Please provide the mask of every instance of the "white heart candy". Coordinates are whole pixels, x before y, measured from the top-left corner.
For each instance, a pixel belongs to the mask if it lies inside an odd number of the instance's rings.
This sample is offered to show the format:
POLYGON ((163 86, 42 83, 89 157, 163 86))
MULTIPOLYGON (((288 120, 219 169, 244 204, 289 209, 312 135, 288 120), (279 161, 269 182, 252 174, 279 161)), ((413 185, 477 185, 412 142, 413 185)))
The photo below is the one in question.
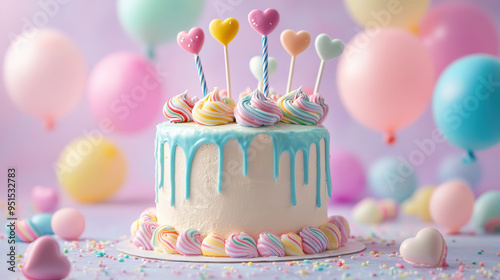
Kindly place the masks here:
POLYGON ((443 237, 439 231, 431 227, 427 227, 419 231, 415 237, 407 239, 400 245, 400 254, 405 261, 410 264, 417 267, 435 267, 446 266, 447 246, 443 237))
POLYGON ((317 52, 319 56, 322 60, 327 61, 335 58, 339 56, 343 53, 344 49, 344 44, 341 40, 337 39, 331 39, 327 34, 323 33, 316 37, 315 43, 315 47, 317 52))
MULTIPOLYGON (((262 81, 263 79, 262 56, 255 56, 250 60, 249 65, 250 69, 255 78, 259 81, 262 81)), ((272 57, 268 57, 268 77, 272 76, 276 71, 277 69, 277 61, 276 59, 272 57)))

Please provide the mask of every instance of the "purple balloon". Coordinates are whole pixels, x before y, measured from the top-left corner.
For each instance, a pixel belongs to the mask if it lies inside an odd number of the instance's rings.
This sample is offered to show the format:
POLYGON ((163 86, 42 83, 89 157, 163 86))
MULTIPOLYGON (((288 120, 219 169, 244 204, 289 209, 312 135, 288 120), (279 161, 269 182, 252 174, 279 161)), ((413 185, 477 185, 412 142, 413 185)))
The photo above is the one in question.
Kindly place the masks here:
POLYGON ((494 23, 489 14, 477 6, 472 3, 449 1, 435 6, 426 14, 421 23, 419 36, 429 50, 435 63, 436 73, 438 76, 450 63, 459 58, 471 54, 481 53, 485 54, 498 55, 499 48, 498 35, 494 23))
POLYGON ((351 152, 342 150, 332 152, 330 159, 330 166, 332 182, 332 198, 329 203, 331 205, 335 202, 354 202, 360 199, 364 193, 366 184, 365 177, 365 172, 362 164, 358 158, 351 152))

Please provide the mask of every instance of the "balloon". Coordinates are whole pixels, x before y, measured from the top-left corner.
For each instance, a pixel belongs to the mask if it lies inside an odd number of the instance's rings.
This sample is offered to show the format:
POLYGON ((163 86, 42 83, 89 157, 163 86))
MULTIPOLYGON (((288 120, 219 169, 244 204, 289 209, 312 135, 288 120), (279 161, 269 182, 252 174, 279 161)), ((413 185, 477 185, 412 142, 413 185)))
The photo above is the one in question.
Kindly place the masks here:
POLYGON ((438 186, 434 191, 431 197, 429 207, 432 219, 440 226, 446 229, 447 233, 452 234, 459 233, 460 229, 467 224, 471 217, 473 212, 474 202, 474 196, 471 189, 466 182, 459 180, 452 180, 438 186))
POLYGON ((443 183, 452 179, 461 179, 467 182, 472 189, 476 188, 480 181, 482 173, 481 165, 476 161, 470 161, 464 160, 463 155, 449 155, 442 160, 439 166, 438 171, 438 177, 439 183, 443 183))
POLYGON ((394 140, 394 132, 408 125, 417 119, 424 111, 430 100, 434 83, 433 63, 429 54, 423 45, 414 37, 405 31, 392 28, 387 28, 379 31, 375 36, 371 37, 364 33, 358 34, 348 45, 339 63, 337 75, 339 93, 344 106, 355 119, 369 128, 386 133, 386 141, 391 144, 394 140))
POLYGON ((129 35, 147 45, 150 57, 154 57, 153 48, 154 46, 176 38, 178 32, 190 28, 197 20, 201 14, 204 4, 204 0, 188 0, 176 1, 154 0, 118 0, 117 5, 118 16, 122 26, 129 35))
POLYGON ((331 177, 335 179, 332 182, 332 198, 329 203, 332 205, 336 202, 355 202, 363 195, 366 184, 365 172, 362 164, 358 158, 351 152, 343 150, 333 151, 330 160, 331 177))
POLYGON ((120 150, 111 142, 101 137, 82 137, 72 142, 64 149, 59 158, 56 167, 56 173, 60 184, 65 191, 76 200, 88 203, 92 203, 104 201, 110 198, 122 185, 126 176, 126 164, 124 156, 120 150))
POLYGON ((391 198, 399 202, 403 202, 407 198, 411 197, 417 186, 417 177, 414 169, 408 162, 392 157, 383 157, 375 162, 369 169, 368 178, 370 188, 373 193, 379 197, 384 198, 391 198))
POLYGON ((386 0, 343 0, 349 13, 353 19, 359 25, 365 28, 398 27, 414 32, 418 31, 418 24, 422 17, 425 13, 429 5, 430 0, 420 0, 416 1, 412 0, 402 0, 398 1, 386 0))
POLYGON ((479 230, 483 232, 492 233, 500 233, 500 191, 488 191, 479 197, 476 201, 474 206, 473 219, 474 223, 479 230))
POLYGON ((44 121, 45 128, 49 130, 53 128, 55 120, 67 115, 77 104, 80 100, 84 91, 86 68, 83 56, 77 46, 67 37, 59 31, 51 29, 39 29, 35 34, 29 33, 24 33, 18 36, 9 48, 5 56, 4 67, 4 79, 7 92, 15 104, 23 111, 44 121))
POLYGON ((432 219, 429 208, 430 199, 436 187, 430 186, 425 186, 417 189, 410 199, 405 201, 402 206, 403 212, 409 215, 414 215, 420 218, 425 221, 432 221, 432 219))
POLYGON ((93 70, 89 79, 88 92, 88 99, 93 115, 102 123, 107 123, 107 125, 118 132, 129 133, 140 131, 153 124, 155 117, 162 112, 162 81, 158 74, 151 64, 141 56, 133 53, 123 52, 120 52, 109 55, 101 60, 93 70))
POLYGON ((482 53, 485 54, 498 55, 499 47, 498 34, 493 20, 488 13, 484 11, 473 3, 454 1, 448 1, 435 6, 426 14, 421 23, 419 37, 428 49, 435 63, 436 74, 438 75, 452 62, 457 59, 470 54, 482 53))
POLYGON ((441 75, 435 87, 433 99, 433 113, 436 124, 447 140, 454 145, 469 151, 470 157, 474 158, 473 151, 489 148, 500 141, 500 95, 498 91, 500 84, 500 62, 497 58, 487 55, 471 55, 460 59, 451 64, 441 75))

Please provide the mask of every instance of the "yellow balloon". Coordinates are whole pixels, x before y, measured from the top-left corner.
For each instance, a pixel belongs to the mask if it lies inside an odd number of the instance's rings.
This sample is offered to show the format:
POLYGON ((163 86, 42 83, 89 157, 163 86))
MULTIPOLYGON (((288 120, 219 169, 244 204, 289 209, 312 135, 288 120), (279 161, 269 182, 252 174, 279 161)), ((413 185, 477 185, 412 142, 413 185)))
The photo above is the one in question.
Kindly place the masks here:
POLYGON ((219 19, 215 19, 210 22, 209 28, 210 32, 214 38, 226 46, 234 39, 237 34, 239 29, 239 25, 238 21, 234 18, 228 18, 223 21, 219 19))
POLYGON ((419 23, 429 6, 430 0, 344 0, 347 9, 351 16, 358 24, 364 28, 370 29, 388 27, 399 27, 416 33, 418 30, 419 23))
POLYGON ((435 188, 432 186, 423 186, 425 187, 418 188, 410 199, 404 202, 403 207, 403 212, 407 214, 417 216, 425 221, 432 221, 432 218, 430 214, 429 205, 430 199, 435 188))
POLYGON ((111 142, 101 137, 82 137, 72 142, 64 149, 59 158, 56 168, 56 173, 60 184, 66 192, 78 201, 89 203, 101 202, 109 198, 121 187, 125 180, 127 168, 125 158, 121 151, 111 142))

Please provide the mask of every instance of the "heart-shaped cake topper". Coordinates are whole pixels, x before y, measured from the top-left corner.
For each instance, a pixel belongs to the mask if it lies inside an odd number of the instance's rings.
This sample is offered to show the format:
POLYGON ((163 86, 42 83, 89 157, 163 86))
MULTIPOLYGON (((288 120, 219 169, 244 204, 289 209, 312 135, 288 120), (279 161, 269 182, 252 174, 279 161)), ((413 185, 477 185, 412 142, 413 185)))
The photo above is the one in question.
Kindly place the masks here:
POLYGON ((303 30, 296 33, 294 31, 287 29, 289 30, 284 30, 281 34, 281 42, 286 51, 293 57, 294 57, 303 52, 309 45, 311 40, 309 32, 303 30))
POLYGON ((203 46, 205 37, 202 29, 198 27, 194 27, 189 30, 189 32, 183 31, 179 32, 177 36, 177 41, 180 47, 187 51, 188 52, 194 54, 199 54, 203 46))
MULTIPOLYGON (((250 69, 255 78, 259 81, 263 81, 262 61, 262 57, 260 56, 255 56, 250 60, 249 65, 250 69)), ((277 61, 274 57, 269 57, 268 60, 268 66, 269 76, 271 76, 276 72, 277 68, 277 61)))
POLYGON ((337 39, 332 39, 326 34, 324 33, 317 36, 315 42, 315 47, 317 52, 319 56, 322 60, 327 61, 335 58, 339 56, 343 53, 344 49, 344 44, 341 40, 337 39))
POLYGON ((220 42, 226 46, 234 39, 237 34, 239 29, 239 25, 238 21, 234 18, 228 18, 223 21, 219 19, 215 19, 210 22, 209 28, 210 32, 215 39, 220 42))
POLYGON ((65 255, 61 253, 58 242, 52 237, 48 236, 44 236, 39 238, 30 245, 26 251, 22 269, 22 272, 25 277, 29 279, 61 279, 65 278, 69 275, 71 268, 70 264, 65 255))
POLYGON ((256 9, 250 12, 248 16, 248 20, 253 29, 263 36, 269 35, 277 26, 280 20, 280 16, 278 11, 272 8, 270 8, 263 11, 256 9))
POLYGON ((435 267, 446 266, 447 247, 443 237, 439 231, 431 227, 427 227, 419 231, 415 237, 407 239, 400 245, 400 254, 405 261, 410 264, 417 267, 435 267))

